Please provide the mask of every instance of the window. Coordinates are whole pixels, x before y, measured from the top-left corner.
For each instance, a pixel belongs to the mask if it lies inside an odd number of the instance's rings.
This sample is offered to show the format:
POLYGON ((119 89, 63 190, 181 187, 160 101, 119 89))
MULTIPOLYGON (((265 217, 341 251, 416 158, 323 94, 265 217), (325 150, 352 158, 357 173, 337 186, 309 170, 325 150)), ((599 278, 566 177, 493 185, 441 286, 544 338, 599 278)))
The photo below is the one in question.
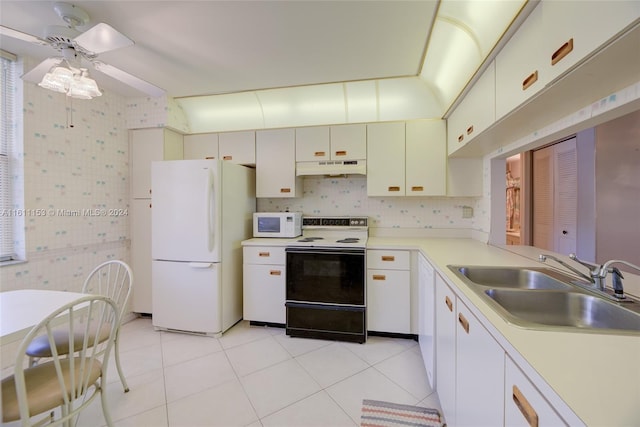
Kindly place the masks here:
POLYGON ((15 59, 3 51, 0 59, 1 63, 0 100, 0 113, 1 117, 0 142, 0 261, 7 261, 15 258, 14 237, 15 217, 12 213, 14 209, 11 176, 11 151, 14 144, 15 134, 14 130, 15 118, 14 102, 15 84, 15 59))

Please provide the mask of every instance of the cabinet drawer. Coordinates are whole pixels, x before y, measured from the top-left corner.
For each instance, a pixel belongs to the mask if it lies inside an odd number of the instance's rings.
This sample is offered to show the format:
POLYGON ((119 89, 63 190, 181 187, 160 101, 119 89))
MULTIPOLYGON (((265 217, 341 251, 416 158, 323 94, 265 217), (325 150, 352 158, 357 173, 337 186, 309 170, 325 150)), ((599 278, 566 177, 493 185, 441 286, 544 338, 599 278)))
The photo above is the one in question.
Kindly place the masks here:
POLYGON ((563 426, 567 425, 560 417, 537 389, 510 358, 506 356, 505 379, 505 393, 504 397, 505 407, 505 426, 522 426, 522 427, 535 425, 540 427, 547 426, 563 426))
POLYGON ((285 251, 285 247, 247 247, 249 246, 243 248, 243 264, 277 264, 284 265, 286 260, 285 251))
POLYGON ((367 250, 367 268, 376 269, 408 270, 410 269, 410 251, 399 251, 377 250, 367 250))

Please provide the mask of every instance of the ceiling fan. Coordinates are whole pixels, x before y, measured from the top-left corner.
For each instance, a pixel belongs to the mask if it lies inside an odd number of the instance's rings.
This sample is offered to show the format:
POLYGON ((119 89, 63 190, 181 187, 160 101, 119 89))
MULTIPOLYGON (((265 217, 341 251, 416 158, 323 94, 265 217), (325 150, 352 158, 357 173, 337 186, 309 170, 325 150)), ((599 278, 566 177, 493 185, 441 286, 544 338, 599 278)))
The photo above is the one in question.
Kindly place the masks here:
POLYGON ((87 69, 82 67, 82 62, 88 62, 97 70, 136 89, 153 97, 158 97, 165 94, 164 90, 113 66, 105 63, 97 59, 100 54, 133 45, 133 41, 106 23, 100 23, 84 32, 79 31, 76 27, 82 27, 88 24, 90 20, 89 15, 79 7, 65 2, 55 2, 53 8, 58 15, 68 26, 62 26, 58 25, 46 27, 44 37, 42 38, 0 25, 0 34, 5 36, 39 45, 49 46, 61 53, 57 56, 47 58, 31 70, 23 75, 21 79, 42 85, 44 77, 53 71, 55 67, 70 69, 74 77, 83 79, 88 77, 87 69))

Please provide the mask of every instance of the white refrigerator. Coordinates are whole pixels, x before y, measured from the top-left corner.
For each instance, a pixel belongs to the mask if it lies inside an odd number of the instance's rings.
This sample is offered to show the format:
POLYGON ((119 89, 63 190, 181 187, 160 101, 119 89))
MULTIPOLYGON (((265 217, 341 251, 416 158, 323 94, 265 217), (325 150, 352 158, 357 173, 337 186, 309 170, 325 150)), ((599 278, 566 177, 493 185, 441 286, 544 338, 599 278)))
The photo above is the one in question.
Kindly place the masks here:
POLYGON ((194 333, 218 337, 242 318, 242 241, 252 236, 252 216, 256 206, 254 169, 218 160, 175 160, 152 162, 152 322, 155 329, 194 333))

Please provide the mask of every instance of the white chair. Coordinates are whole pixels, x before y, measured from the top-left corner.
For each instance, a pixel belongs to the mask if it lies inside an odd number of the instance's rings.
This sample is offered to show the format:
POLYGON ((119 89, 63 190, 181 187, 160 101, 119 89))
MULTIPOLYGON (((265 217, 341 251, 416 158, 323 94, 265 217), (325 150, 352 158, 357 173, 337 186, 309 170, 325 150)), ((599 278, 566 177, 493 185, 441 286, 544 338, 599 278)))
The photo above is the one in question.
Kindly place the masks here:
MULTIPOLYGON (((133 284, 133 275, 131 269, 125 262, 118 260, 110 260, 99 265, 90 272, 85 281, 82 289, 83 293, 103 295, 108 297, 115 301, 119 309, 119 318, 122 319, 129 300, 133 284)), ((45 336, 35 339, 27 349, 26 354, 31 357, 32 365, 42 358, 51 357, 51 348, 45 336)), ((119 323, 115 341, 114 355, 118 372, 125 392, 130 391, 122 370, 119 355, 119 335, 120 325, 119 323)), ((68 339, 66 334, 54 334, 56 344, 59 355, 69 351, 68 339)))
POLYGON ((100 394, 104 417, 108 426, 112 425, 104 390, 108 357, 117 335, 118 325, 120 320, 118 307, 112 299, 101 295, 87 295, 61 307, 49 315, 31 330, 23 340, 18 349, 13 375, 2 380, 2 422, 10 422, 20 420, 22 426, 71 424, 74 418, 100 394), (26 350, 33 340, 44 336, 52 349, 50 360, 34 366, 30 365, 26 350), (73 353, 60 354, 55 344, 56 334, 61 335, 63 330, 70 348, 76 349, 73 353), (47 412, 47 416, 39 420, 31 419, 47 412))

